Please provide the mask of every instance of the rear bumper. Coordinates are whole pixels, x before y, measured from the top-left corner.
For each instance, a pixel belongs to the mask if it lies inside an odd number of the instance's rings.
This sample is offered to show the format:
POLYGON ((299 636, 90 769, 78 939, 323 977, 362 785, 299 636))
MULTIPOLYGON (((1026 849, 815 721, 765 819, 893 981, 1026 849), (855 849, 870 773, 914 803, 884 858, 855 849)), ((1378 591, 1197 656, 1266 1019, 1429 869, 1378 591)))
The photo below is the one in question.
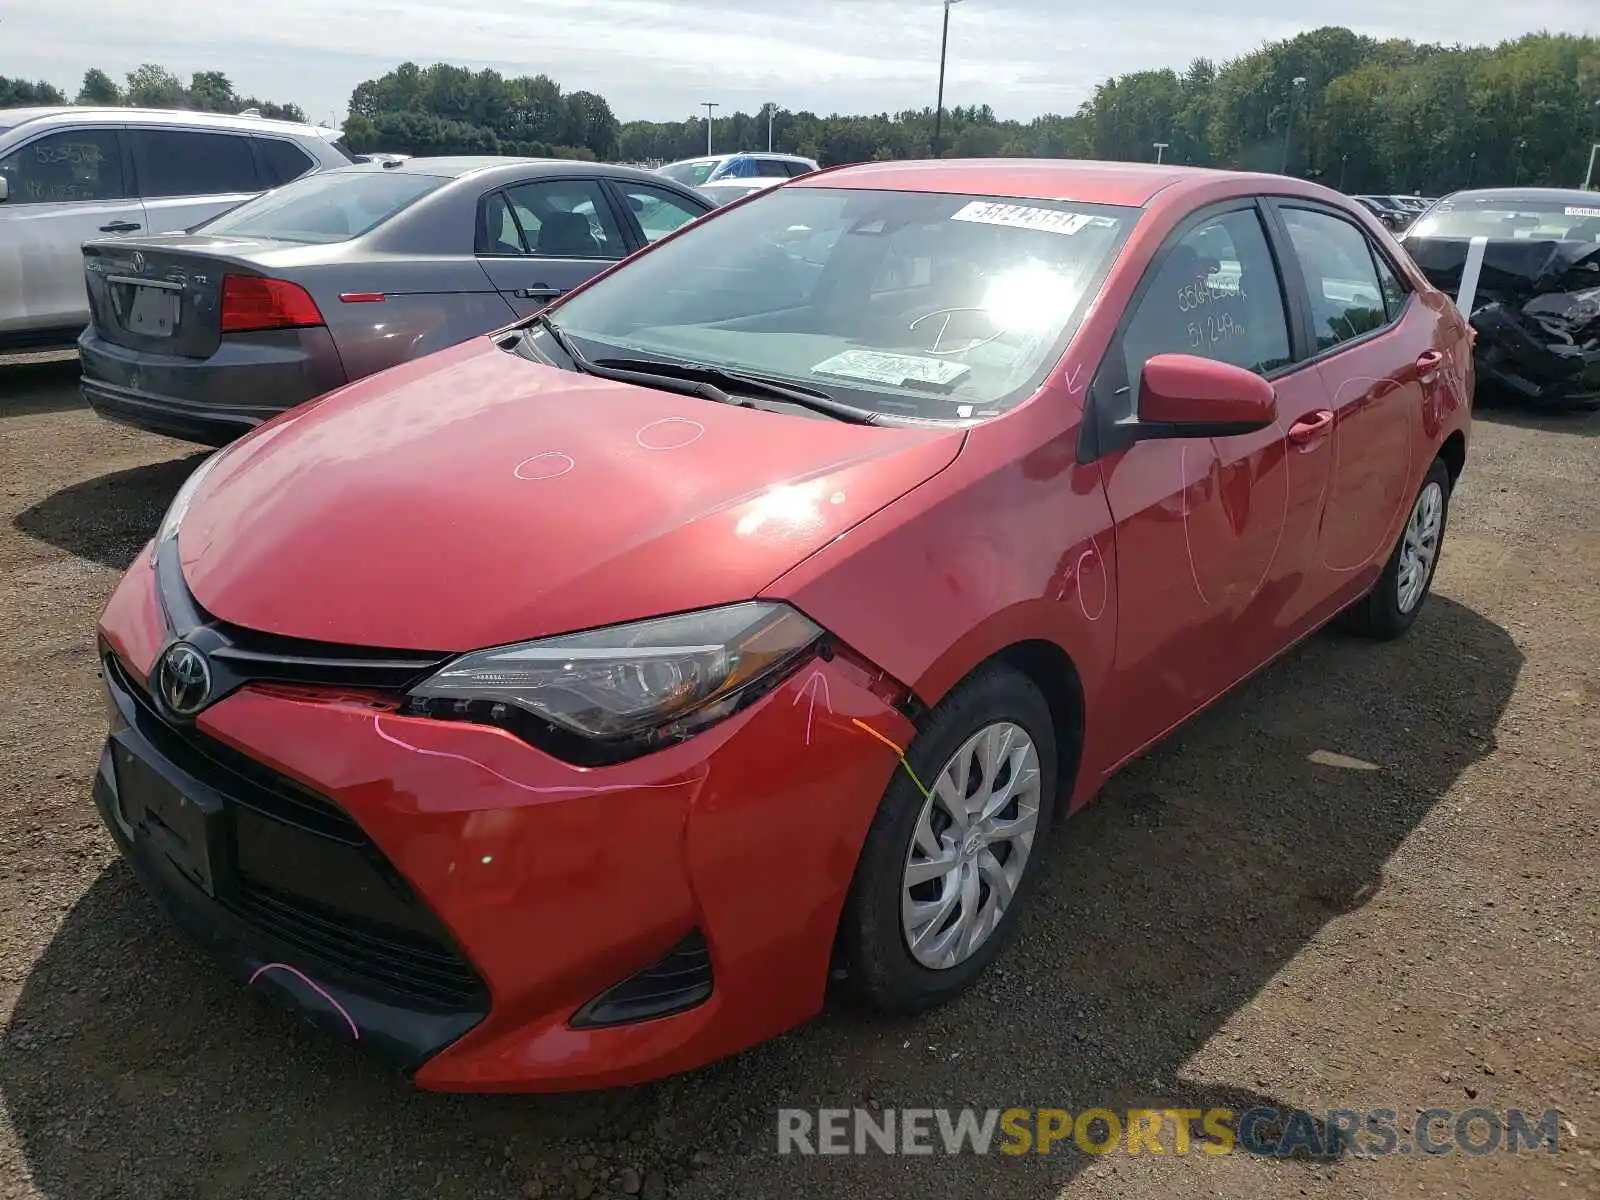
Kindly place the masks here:
POLYGON ((327 328, 280 330, 229 336, 208 359, 192 359, 134 350, 105 340, 91 324, 78 338, 84 397, 101 417, 151 432, 210 445, 224 445, 281 412, 345 384, 347 374, 327 328))

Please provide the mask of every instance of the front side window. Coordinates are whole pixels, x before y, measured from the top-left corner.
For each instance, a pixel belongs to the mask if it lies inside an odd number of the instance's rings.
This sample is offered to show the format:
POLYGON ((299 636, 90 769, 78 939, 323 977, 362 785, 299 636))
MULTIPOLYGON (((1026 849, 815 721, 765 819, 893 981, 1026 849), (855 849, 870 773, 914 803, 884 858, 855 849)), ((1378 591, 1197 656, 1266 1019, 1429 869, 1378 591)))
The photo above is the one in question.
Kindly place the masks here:
POLYGON ((1304 277, 1312 314, 1312 328, 1318 350, 1324 350, 1383 327, 1389 321, 1387 306, 1367 237, 1356 225, 1325 212, 1285 207, 1281 212, 1304 277))
POLYGON ((205 132, 151 129, 129 130, 133 143, 140 195, 146 199, 247 193, 259 190, 264 185, 259 181, 250 142, 246 136, 205 132))
POLYGON ((526 183, 507 188, 506 194, 530 253, 540 257, 586 258, 621 258, 627 248, 599 185, 591 180, 561 180, 526 183))
POLYGON ((1226 362, 1264 375, 1292 361, 1286 312, 1278 274, 1260 218, 1253 208, 1222 213, 1190 229, 1169 250, 1141 295, 1122 338, 1128 382, 1136 385, 1148 358, 1165 353, 1186 353, 1226 362))
POLYGON ((557 324, 599 356, 653 357, 784 379, 886 414, 961 421, 995 415, 1030 395, 1060 356, 1139 212, 1125 207, 951 194, 789 187, 686 230, 550 312, 557 324))
POLYGON ((672 193, 646 185, 630 184, 621 187, 626 202, 633 211, 647 241, 652 242, 700 216, 702 212, 672 193))
POLYGON ((317 244, 341 242, 369 232, 413 202, 449 182, 449 178, 406 171, 343 169, 309 175, 239 206, 197 227, 209 233, 317 244))
POLYGON ((52 133, 28 143, 0 158, 0 175, 7 180, 10 204, 51 203, 116 200, 128 197, 116 132, 103 129, 81 129, 52 133))

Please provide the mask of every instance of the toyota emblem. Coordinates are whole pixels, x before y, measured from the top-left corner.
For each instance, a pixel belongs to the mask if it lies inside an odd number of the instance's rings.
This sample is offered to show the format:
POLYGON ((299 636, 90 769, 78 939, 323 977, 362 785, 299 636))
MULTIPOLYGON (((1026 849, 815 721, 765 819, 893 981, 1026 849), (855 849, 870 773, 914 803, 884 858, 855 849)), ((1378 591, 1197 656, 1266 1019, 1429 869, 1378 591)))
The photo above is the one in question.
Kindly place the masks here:
POLYGON ((204 654, 193 646, 185 642, 176 642, 163 653, 156 671, 155 690, 164 707, 174 716, 189 717, 200 711, 210 699, 212 688, 212 678, 210 666, 204 654))

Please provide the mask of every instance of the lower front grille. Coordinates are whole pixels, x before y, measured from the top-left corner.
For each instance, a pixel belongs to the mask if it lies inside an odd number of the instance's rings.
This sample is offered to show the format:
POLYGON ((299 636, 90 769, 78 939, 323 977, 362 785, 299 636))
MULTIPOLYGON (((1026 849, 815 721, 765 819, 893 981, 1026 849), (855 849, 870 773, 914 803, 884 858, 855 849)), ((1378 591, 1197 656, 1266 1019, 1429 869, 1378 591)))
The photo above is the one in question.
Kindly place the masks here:
POLYGON ((711 996, 713 988, 712 964, 708 948, 700 931, 696 928, 660 960, 597 996, 576 1013, 570 1023, 575 1027, 593 1027, 625 1024, 677 1014, 698 1006, 711 996))
POLYGON ((386 1003, 436 1013, 485 1013, 488 1006, 487 987, 438 919, 360 827, 339 805, 193 728, 171 724, 112 653, 103 657, 108 686, 125 698, 132 725, 152 751, 203 788, 223 799, 228 860, 217 873, 215 902, 243 924, 317 968, 386 1003))

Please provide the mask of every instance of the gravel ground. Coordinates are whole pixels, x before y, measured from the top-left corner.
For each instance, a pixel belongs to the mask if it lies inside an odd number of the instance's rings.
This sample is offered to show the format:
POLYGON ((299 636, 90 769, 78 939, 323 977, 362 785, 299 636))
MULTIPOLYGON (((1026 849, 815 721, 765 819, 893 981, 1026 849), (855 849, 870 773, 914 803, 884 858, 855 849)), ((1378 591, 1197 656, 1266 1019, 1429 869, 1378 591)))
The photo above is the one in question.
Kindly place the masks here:
POLYGON ((1600 1015, 1595 1004, 1600 926, 1600 707, 1600 416, 1546 420, 1482 411, 1432 602, 1407 639, 1384 647, 1321 634, 1116 779, 1097 804, 1060 830, 1018 937, 974 995, 915 1021, 885 1022, 842 1010, 731 1061, 651 1087, 579 1097, 483 1098, 426 1096, 229 983, 160 920, 113 852, 87 797, 103 726, 91 634, 100 606, 194 460, 194 448, 105 424, 79 405, 70 357, 0 360, 0 712, 0 1197, 457 1198, 643 1195, 839 1198, 891 1195, 1001 1197, 1600 1195, 1600 1015), (1564 1122, 1557 1154, 1284 1161, 1234 1154, 895 1158, 779 1157, 774 1150, 778 1106, 1248 1107, 1395 1108, 1403 1135, 1427 1107, 1560 1108, 1564 1122), (1366 771, 1312 762, 1320 750, 1377 765, 1366 771))

